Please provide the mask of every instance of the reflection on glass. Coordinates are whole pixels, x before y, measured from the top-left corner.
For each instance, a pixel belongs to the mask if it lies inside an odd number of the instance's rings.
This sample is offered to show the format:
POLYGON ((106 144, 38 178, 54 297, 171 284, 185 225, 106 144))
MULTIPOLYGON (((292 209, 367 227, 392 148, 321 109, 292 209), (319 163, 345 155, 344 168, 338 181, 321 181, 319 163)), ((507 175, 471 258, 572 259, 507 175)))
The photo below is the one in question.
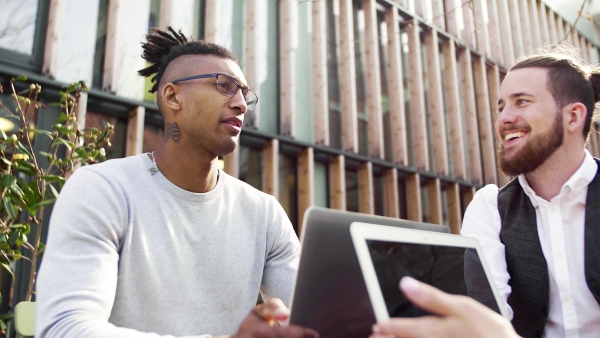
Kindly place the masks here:
POLYGON ((36 20, 38 8, 38 0, 23 0, 19 1, 11 0, 0 0, 0 48, 7 49, 16 52, 32 56, 35 33, 36 20))
POLYGON ((340 40, 339 33, 339 0, 326 1, 326 20, 327 42, 327 60, 328 82, 329 114, 329 122, 330 146, 338 149, 342 149, 342 136, 341 127, 342 123, 341 116, 340 87, 339 76, 338 72, 340 40))
POLYGON ((312 143, 314 140, 313 110, 312 73, 312 54, 311 9, 312 3, 306 2, 297 4, 297 13, 298 17, 296 22, 298 37, 292 47, 296 50, 295 63, 295 77, 296 91, 295 98, 296 114, 295 118, 296 126, 296 139, 312 143))
POLYGON ((359 212, 358 182, 358 175, 356 170, 346 169, 345 173, 346 177, 346 205, 348 211, 359 212))
POLYGON ((68 83, 83 80, 88 84, 92 83, 94 56, 96 49, 95 39, 97 34, 97 25, 88 23, 93 23, 98 20, 99 0, 79 1, 81 0, 67 0, 65 4, 65 9, 63 25, 61 32, 60 43, 60 48, 58 48, 58 65, 56 75, 56 79, 68 83))
POLYGON ((102 88, 104 64, 104 57, 107 28, 108 10, 108 0, 99 0, 99 5, 96 34, 95 39, 95 51, 93 63, 93 67, 92 88, 102 88))
POLYGON ((138 70, 144 68, 146 63, 140 56, 142 53, 141 42, 148 30, 148 21, 150 10, 150 0, 140 0, 138 1, 125 1, 121 2, 120 14, 118 19, 117 44, 117 48, 118 54, 115 60, 116 74, 116 90, 118 95, 142 101, 143 97, 144 79, 137 74, 138 70))
POLYGON ((298 232, 297 194, 296 167, 297 162, 295 157, 283 155, 279 154, 279 159, 279 201, 292 223, 297 234, 298 232))
POLYGON ((354 47, 355 61, 356 99, 358 126, 359 153, 363 155, 368 155, 368 121, 366 100, 365 75, 366 64, 364 51, 365 47, 365 23, 364 12, 361 3, 353 2, 353 12, 354 34, 355 43, 354 47))
POLYGON ((262 188, 262 151, 258 149, 240 145, 239 152, 239 179, 249 184, 255 188, 261 190, 262 188))
POLYGON ((121 158, 125 156, 125 150, 127 134, 127 124, 125 120, 116 117, 88 111, 86 114, 85 127, 88 128, 96 128, 101 130, 105 128, 106 124, 109 123, 114 126, 114 133, 109 138, 112 145, 106 149, 106 159, 121 158))

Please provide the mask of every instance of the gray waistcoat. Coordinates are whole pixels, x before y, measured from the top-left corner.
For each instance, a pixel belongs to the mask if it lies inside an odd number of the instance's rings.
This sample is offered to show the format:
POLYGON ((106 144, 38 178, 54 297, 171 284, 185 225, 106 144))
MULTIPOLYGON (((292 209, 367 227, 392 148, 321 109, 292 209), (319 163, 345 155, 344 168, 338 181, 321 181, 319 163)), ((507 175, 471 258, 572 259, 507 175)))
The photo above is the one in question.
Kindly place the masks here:
MULTIPOLYGON (((500 190, 498 196, 498 204, 502 225, 500 233, 500 240, 505 246, 508 273, 511 277, 509 283, 512 289, 508 302, 514 312, 512 323, 518 334, 524 337, 542 337, 548 316, 549 296, 549 277, 547 265, 541 246, 538 234, 535 209, 516 178, 500 190)), ((588 187, 586 202, 585 229, 585 273, 587 285, 600 305, 600 175, 598 172, 588 187)), ((600 165, 600 161, 595 159, 600 165)))

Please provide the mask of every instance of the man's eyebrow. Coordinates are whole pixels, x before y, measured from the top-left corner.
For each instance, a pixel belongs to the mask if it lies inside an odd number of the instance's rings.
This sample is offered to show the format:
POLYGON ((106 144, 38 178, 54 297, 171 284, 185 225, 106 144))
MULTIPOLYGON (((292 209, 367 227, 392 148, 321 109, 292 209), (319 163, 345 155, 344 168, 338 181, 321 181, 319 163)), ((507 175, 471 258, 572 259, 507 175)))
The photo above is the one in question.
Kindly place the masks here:
MULTIPOLYGON (((513 98, 525 96, 532 97, 534 97, 535 96, 526 92, 516 92, 518 93, 514 93, 510 95, 509 94, 509 98, 513 98)), ((497 103, 499 105, 503 103, 504 103, 504 101, 503 99, 499 99, 497 103)))

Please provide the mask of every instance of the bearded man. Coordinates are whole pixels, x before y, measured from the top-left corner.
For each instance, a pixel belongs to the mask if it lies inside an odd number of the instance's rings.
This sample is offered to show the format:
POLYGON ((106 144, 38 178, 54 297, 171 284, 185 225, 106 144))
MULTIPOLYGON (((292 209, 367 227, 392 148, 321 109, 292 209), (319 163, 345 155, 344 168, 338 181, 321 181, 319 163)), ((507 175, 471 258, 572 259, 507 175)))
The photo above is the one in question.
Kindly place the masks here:
POLYGON ((461 233, 478 239, 481 245, 501 297, 505 300, 516 332, 525 337, 597 337, 600 330, 600 181, 598 162, 585 148, 593 119, 595 104, 600 98, 600 70, 579 59, 574 50, 563 45, 549 50, 538 51, 517 61, 502 82, 498 105, 498 115, 495 128, 500 140, 498 156, 499 167, 508 175, 517 177, 500 189, 494 185, 488 185, 478 191, 466 211, 461 233))

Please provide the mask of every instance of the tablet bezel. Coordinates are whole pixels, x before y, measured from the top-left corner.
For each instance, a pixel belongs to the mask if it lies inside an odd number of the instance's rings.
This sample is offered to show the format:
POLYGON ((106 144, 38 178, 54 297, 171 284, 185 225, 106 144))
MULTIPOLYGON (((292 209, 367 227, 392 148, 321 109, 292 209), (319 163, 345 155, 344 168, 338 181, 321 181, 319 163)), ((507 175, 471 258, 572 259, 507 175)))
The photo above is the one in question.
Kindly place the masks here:
POLYGON ((486 263, 481 249, 477 240, 473 238, 459 235, 439 233, 418 230, 399 228, 394 228, 373 224, 357 222, 353 222, 350 227, 350 232, 367 289, 376 318, 378 322, 385 321, 390 319, 373 263, 367 244, 367 240, 375 240, 432 245, 440 245, 445 246, 475 249, 479 257, 487 279, 497 304, 502 316, 508 319, 509 317, 503 302, 500 297, 486 263))

